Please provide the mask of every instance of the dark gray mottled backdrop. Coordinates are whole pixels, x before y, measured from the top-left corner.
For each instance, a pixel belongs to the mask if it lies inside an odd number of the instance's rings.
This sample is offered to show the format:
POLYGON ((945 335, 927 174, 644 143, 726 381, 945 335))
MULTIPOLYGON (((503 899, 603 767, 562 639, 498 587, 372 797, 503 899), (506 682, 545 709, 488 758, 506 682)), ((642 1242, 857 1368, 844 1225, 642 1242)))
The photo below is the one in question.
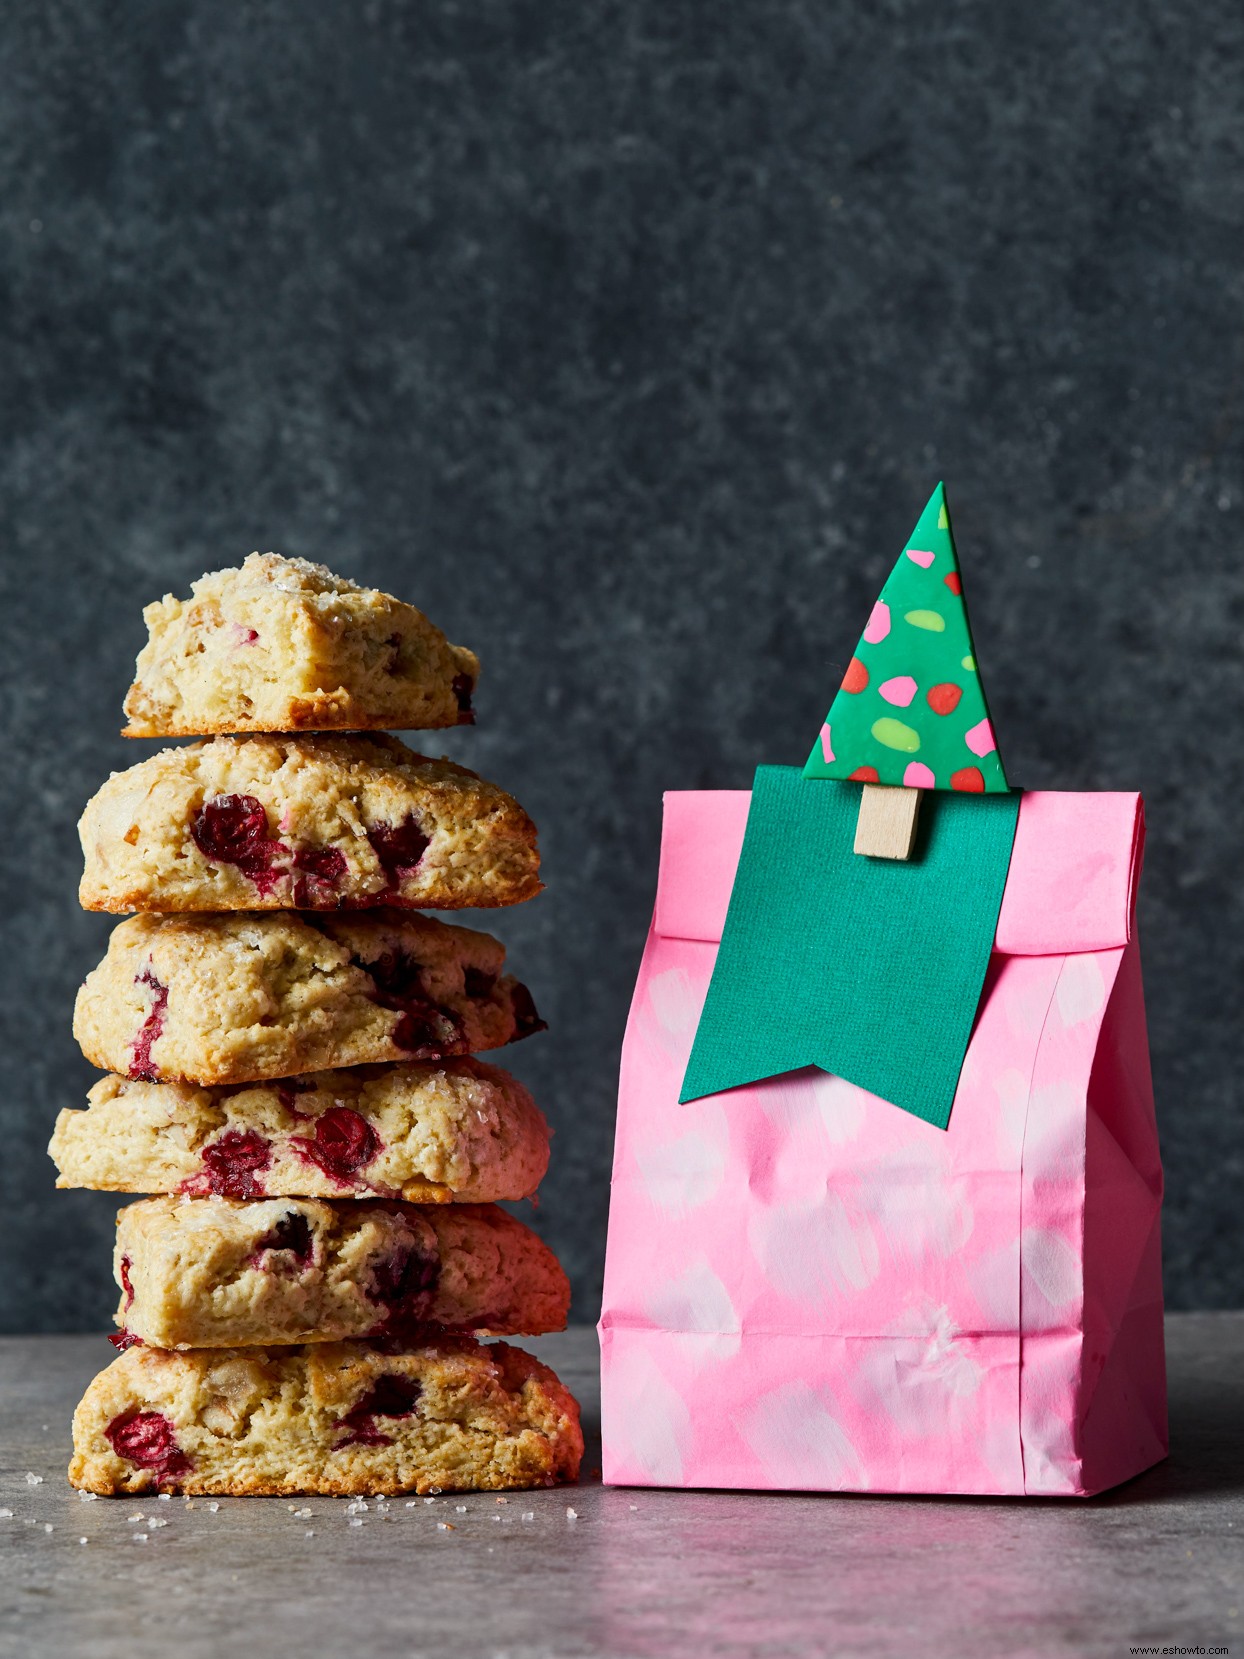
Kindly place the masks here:
POLYGON ((68 1032, 74 987, 102 951, 109 923, 77 911, 75 817, 107 772, 151 750, 115 735, 146 602, 260 546, 310 556, 414 600, 485 661, 478 730, 450 737, 451 752, 516 791, 542 826, 549 893, 496 922, 554 1026, 514 1058, 556 1124, 555 1158, 538 1221, 576 1276, 578 1315, 592 1317, 598 1294, 618 1044, 652 897, 662 789, 746 785, 757 761, 801 762, 880 581, 937 476, 946 476, 1010 775, 1027 786, 1145 788, 1151 829, 1142 916, 1156 1078, 1169 1183, 1166 1236, 1170 1297, 1180 1307, 1241 1304, 1239 1012, 1244 941, 1239 815, 1244 795, 1241 399, 1244 370, 1244 18, 1237 0, 1034 5, 662 0, 287 0, 222 7, 199 0, 11 0, 0 19, 3 780, 3 1324, 10 1329, 100 1325, 108 1312, 111 1197, 56 1193, 44 1148, 56 1109, 79 1101, 92 1076, 68 1032))

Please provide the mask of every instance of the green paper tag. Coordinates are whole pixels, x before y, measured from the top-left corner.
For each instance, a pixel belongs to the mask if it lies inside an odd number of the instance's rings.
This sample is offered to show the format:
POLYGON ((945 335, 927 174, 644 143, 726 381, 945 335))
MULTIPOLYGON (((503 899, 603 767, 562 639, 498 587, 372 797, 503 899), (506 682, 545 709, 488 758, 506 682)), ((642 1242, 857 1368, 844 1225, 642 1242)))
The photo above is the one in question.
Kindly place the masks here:
POLYGON ((747 827, 718 956, 680 1095, 683 1102, 815 1064, 939 1127, 946 1128, 987 970, 1013 844, 1020 795, 925 794, 913 860, 875 860, 853 853, 861 790, 857 784, 807 780, 794 768, 760 767, 756 772, 747 827))

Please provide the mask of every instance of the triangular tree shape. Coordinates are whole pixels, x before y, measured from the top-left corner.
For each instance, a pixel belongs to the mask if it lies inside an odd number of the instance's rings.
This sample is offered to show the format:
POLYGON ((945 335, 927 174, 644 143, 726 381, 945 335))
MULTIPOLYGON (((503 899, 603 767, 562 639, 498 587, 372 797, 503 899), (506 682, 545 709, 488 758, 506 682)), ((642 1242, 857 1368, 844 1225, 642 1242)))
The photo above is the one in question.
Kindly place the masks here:
POLYGON ((978 670, 943 484, 938 484, 878 598, 803 773, 806 778, 830 778, 929 789, 1005 793, 1009 788, 996 746, 978 670))

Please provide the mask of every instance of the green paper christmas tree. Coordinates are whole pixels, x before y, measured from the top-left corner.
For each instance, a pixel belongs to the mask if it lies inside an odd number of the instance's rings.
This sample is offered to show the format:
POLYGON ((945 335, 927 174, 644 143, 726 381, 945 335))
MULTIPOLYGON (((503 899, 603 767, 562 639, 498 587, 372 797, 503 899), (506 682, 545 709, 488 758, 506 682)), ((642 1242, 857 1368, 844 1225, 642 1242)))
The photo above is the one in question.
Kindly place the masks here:
POLYGON ((1009 788, 997 749, 979 675, 943 485, 939 483, 883 588, 804 769, 805 778, 844 779, 921 789, 1006 793, 1009 788))

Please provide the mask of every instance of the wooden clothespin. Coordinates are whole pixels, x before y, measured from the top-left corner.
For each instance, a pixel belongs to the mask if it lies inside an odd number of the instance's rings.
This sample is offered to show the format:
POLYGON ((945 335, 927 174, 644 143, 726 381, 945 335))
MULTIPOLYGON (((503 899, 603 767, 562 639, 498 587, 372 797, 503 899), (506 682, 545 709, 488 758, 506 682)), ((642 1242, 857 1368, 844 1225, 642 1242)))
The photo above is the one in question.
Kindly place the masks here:
POLYGON ((915 843, 921 793, 919 789, 865 783, 863 787, 854 841, 855 854, 905 861, 910 859, 915 843))

